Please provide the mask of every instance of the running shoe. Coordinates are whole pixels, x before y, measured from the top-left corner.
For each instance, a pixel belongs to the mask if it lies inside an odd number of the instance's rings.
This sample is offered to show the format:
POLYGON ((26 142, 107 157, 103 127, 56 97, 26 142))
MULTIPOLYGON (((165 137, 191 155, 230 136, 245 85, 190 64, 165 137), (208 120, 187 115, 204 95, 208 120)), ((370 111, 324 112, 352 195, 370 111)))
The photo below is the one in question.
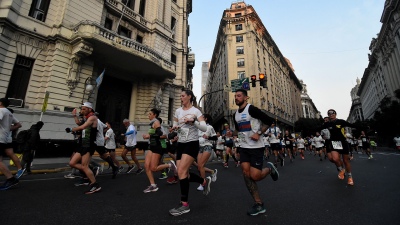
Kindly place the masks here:
POLYGON ((112 173, 112 179, 115 179, 117 174, 119 173, 119 169, 116 167, 114 167, 112 173))
POLYGON ((343 170, 339 171, 338 176, 339 179, 342 180, 344 179, 345 173, 345 169, 341 169, 343 170))
POLYGON ((273 163, 269 162, 267 162, 267 167, 270 168, 270 174, 271 178, 275 181, 279 179, 279 173, 276 167, 275 167, 273 163))
POLYGON ((348 180, 348 185, 349 185, 353 186, 354 184, 352 177, 349 177, 348 180))
POLYGON ((177 181, 179 181, 177 177, 173 176, 172 176, 168 178, 167 181, 168 184, 175 184, 179 182, 177 181))
POLYGON ((228 163, 224 163, 224 168, 228 168, 228 163))
POLYGON ((74 179, 75 177, 75 175, 71 173, 70 174, 64 175, 64 178, 70 179, 74 179))
POLYGON ((128 173, 128 174, 132 172, 135 167, 135 165, 131 165, 133 166, 129 166, 127 169, 126 173, 128 173))
POLYGON ((165 179, 169 178, 168 177, 166 172, 162 172, 159 178, 160 180, 165 179))
POLYGON ((240 165, 240 161, 236 162, 236 167, 239 167, 240 165))
POLYGON ((88 179, 81 179, 81 180, 73 185, 78 186, 86 186, 90 184, 88 183, 90 183, 88 179))
POLYGON ((204 187, 200 184, 198 188, 196 189, 199 191, 204 191, 204 187))
POLYGON ((251 216, 255 216, 259 214, 265 213, 266 211, 265 207, 264 207, 263 203, 255 203, 249 210, 248 208, 247 214, 251 216))
POLYGON ((301 159, 304 160, 305 159, 304 156, 301 156, 301 159))
POLYGON ((92 171, 94 176, 96 177, 99 173, 100 172, 100 168, 98 167, 94 167, 92 171))
POLYGON ((154 186, 152 185, 149 186, 142 192, 147 193, 154 192, 158 191, 158 189, 157 185, 154 186))
POLYGON ((121 166, 118 168, 118 172, 121 173, 123 170, 123 166, 121 166))
POLYGON ((19 182, 19 180, 17 178, 13 177, 11 178, 6 180, 4 184, 1 186, 0 187, 0 191, 5 190, 7 190, 14 186, 16 186, 19 182), (10 180, 11 179, 13 180, 10 180))
POLYGON ((170 160, 169 165, 170 170, 175 174, 177 174, 177 167, 174 161, 175 160, 170 160))
POLYGON ((180 203, 179 206, 170 210, 169 211, 170 214, 174 216, 177 216, 190 212, 190 209, 188 203, 187 206, 184 206, 183 203, 180 203))
POLYGON ((86 194, 92 194, 101 190, 101 189, 100 185, 96 182, 92 184, 91 183, 89 190, 84 193, 86 194))
POLYGON ((217 178, 217 173, 218 173, 217 169, 215 169, 213 174, 211 175, 212 181, 212 182, 216 182, 217 178))
POLYGON ((135 173, 137 175, 141 174, 144 170, 143 168, 139 168, 135 173))
POLYGON ((210 191, 210 186, 212 181, 210 176, 209 176, 205 178, 206 182, 206 184, 204 186, 203 194, 206 195, 208 195, 210 191))
POLYGON ((284 164, 284 159, 281 159, 280 163, 281 167, 283 167, 285 163, 284 164))
POLYGON ((24 168, 22 168, 18 170, 15 176, 18 180, 24 173, 26 169, 24 168))

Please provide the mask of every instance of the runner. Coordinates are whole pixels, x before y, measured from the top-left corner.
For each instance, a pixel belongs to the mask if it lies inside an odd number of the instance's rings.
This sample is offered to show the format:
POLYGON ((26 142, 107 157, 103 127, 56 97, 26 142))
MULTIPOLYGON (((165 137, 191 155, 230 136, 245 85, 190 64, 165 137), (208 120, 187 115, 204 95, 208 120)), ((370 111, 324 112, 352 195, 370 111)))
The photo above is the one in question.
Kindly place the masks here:
POLYGON ((301 159, 304 160, 305 156, 304 158, 305 142, 305 141, 301 136, 300 134, 299 137, 298 136, 296 143, 297 141, 297 147, 300 154, 301 159))
POLYGON ((204 187, 203 195, 208 195, 210 191, 211 177, 205 179, 194 173, 189 172, 189 168, 197 157, 199 150, 198 130, 207 131, 207 126, 199 109, 195 108, 193 104, 195 100, 195 96, 191 90, 186 89, 182 91, 181 96, 182 107, 177 109, 174 116, 173 127, 174 130, 178 130, 178 134, 177 163, 176 167, 171 167, 172 169, 177 171, 179 178, 181 196, 179 206, 168 211, 171 215, 178 216, 190 212, 188 200, 190 182, 195 182, 203 185, 204 187))
POLYGON ((121 156, 126 163, 128 164, 128 169, 127 167, 126 173, 131 173, 135 167, 128 159, 126 155, 129 151, 131 153, 131 157, 132 159, 135 163, 138 168, 136 172, 135 172, 137 175, 143 172, 144 170, 141 166, 136 156, 136 143, 137 145, 136 136, 137 132, 135 127, 132 122, 129 121, 129 119, 124 119, 123 122, 124 126, 127 128, 126 133, 120 135, 126 137, 126 141, 124 149, 122 153, 121 152, 121 156))
POLYGON ((266 210, 258 192, 258 187, 256 182, 264 179, 267 175, 271 175, 271 178, 275 181, 279 179, 279 174, 276 168, 272 163, 268 162, 267 167, 263 168, 264 154, 264 150, 265 146, 261 135, 267 130, 266 126, 261 124, 271 124, 272 119, 256 107, 247 103, 247 90, 238 89, 235 94, 235 104, 239 107, 233 116, 235 123, 235 127, 238 132, 240 146, 241 166, 245 183, 248 190, 252 196, 255 204, 247 211, 248 215, 254 216, 266 212, 266 210))
POLYGON ((372 159, 373 157, 370 150, 370 140, 368 136, 366 135, 364 131, 361 131, 361 134, 359 138, 361 140, 362 144, 362 148, 366 153, 368 155, 368 159, 372 159))
POLYGON ((348 146, 342 130, 346 127, 355 127, 350 123, 346 122, 345 120, 337 119, 336 116, 336 111, 332 109, 328 110, 329 122, 325 122, 322 127, 322 129, 328 129, 330 133, 330 142, 332 161, 336 166, 339 172, 337 177, 342 180, 343 180, 345 176, 345 172, 347 172, 348 178, 347 184, 353 186, 354 184, 351 170, 351 166, 349 158, 349 148, 348 146), (340 156, 342 156, 343 164, 342 164, 340 156), (341 166, 344 164, 345 165, 345 169, 341 166))
POLYGON ((224 167, 227 168, 228 168, 229 156, 233 156, 232 157, 234 160, 236 165, 238 164, 238 160, 236 159, 235 155, 232 150, 233 146, 234 146, 233 137, 233 133, 234 131, 230 129, 230 125, 226 123, 224 125, 225 129, 222 132, 223 139, 225 140, 225 150, 224 167))
POLYGON ((116 149, 115 134, 113 130, 110 122, 106 122, 107 130, 105 136, 105 147, 111 158, 113 162, 114 162, 118 169, 118 173, 120 173, 123 169, 124 168, 120 165, 119 160, 116 159, 115 150, 116 149))
POLYGON ((316 136, 314 138, 315 148, 316 154, 317 152, 320 158, 320 161, 324 161, 322 159, 322 151, 324 144, 324 140, 318 131, 317 133, 316 131, 316 136))
POLYGON ((285 148, 289 155, 290 162, 293 162, 294 156, 293 148, 293 144, 295 141, 295 140, 291 134, 290 135, 289 130, 285 130, 284 140, 285 146, 285 148))
POLYGON ((283 163, 283 158, 281 154, 281 149, 280 138, 281 132, 279 128, 277 127, 275 127, 275 122, 272 122, 271 127, 270 127, 266 130, 266 134, 268 135, 271 148, 275 157, 274 166, 277 167, 278 159, 278 157, 281 162, 281 165, 285 163, 283 163))
POLYGON ((271 154, 272 154, 270 146, 269 139, 268 135, 265 133, 264 132, 263 138, 265 146, 265 152, 264 154, 265 160, 268 160, 271 154))

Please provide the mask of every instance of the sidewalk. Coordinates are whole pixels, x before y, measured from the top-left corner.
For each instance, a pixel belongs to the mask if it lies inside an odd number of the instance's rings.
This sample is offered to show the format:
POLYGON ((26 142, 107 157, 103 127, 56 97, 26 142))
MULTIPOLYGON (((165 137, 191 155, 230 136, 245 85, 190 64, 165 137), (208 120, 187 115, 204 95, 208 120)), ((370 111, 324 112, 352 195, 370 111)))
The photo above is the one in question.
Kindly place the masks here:
MULTIPOLYGON (((59 157, 57 158, 34 158, 33 163, 31 170, 32 174, 36 174, 55 173, 60 172, 72 170, 71 169, 68 164, 70 159, 69 157, 59 157)), ((10 159, 8 158, 3 158, 3 162, 9 167, 10 171, 14 174, 17 172, 17 167, 9 165, 10 159)), ((108 167, 108 163, 101 159, 98 155, 94 155, 92 159, 102 165, 106 168, 108 167)), ((144 163, 144 156, 143 152, 138 152, 136 155, 138 159, 140 164, 143 165, 144 163)), ((120 156, 116 156, 117 159, 121 165, 128 164, 120 156)), ((164 156, 164 162, 167 162, 172 159, 167 155, 164 156)), ((130 153, 126 156, 131 160, 130 153)), ((135 164, 132 160, 129 161, 135 164)))

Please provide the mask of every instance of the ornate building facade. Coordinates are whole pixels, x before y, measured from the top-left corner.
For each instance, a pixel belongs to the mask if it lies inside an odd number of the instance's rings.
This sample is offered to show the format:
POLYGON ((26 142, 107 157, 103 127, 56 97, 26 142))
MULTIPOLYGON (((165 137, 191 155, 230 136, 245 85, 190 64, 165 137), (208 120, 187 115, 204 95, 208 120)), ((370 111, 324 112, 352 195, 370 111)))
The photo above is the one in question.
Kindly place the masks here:
POLYGON ((206 89, 208 93, 215 92, 206 99, 204 107, 205 112, 209 113, 214 119, 217 126, 226 122, 233 124, 233 119, 231 116, 237 108, 234 101, 234 93, 229 91, 226 87, 231 85, 231 80, 248 78, 252 75, 257 75, 257 80, 260 73, 265 74, 267 82, 266 88, 262 87, 257 83, 257 87, 253 87, 248 93, 250 98, 248 102, 258 107, 272 117, 288 126, 293 126, 295 121, 302 115, 301 110, 301 102, 300 95, 302 87, 294 72, 289 60, 284 57, 268 32, 252 6, 248 5, 244 2, 236 2, 231 4, 230 9, 224 10, 218 32, 210 66, 208 80, 206 89))
POLYGON ((357 94, 360 98, 364 120, 373 118, 375 112, 378 108, 381 101, 384 97, 394 98, 394 91, 400 89, 400 0, 386 0, 381 20, 382 26, 380 31, 377 37, 372 39, 369 49, 370 50, 368 67, 365 70, 357 94))
POLYGON ((301 97, 302 111, 302 115, 299 117, 308 118, 312 118, 319 119, 321 116, 321 114, 316 107, 311 98, 308 94, 307 90, 307 86, 301 79, 300 82, 302 85, 301 97))
POLYGON ((182 87, 192 87, 192 71, 194 64, 194 55, 189 53, 188 40, 189 31, 188 17, 192 9, 192 0, 71 0, 1 0, 0 5, 0 44, 2 51, 0 55, 0 96, 11 98, 16 117, 23 122, 23 128, 27 128, 39 119, 45 94, 49 93, 47 109, 43 118, 45 125, 41 131, 43 139, 72 139, 71 135, 65 133, 64 128, 74 125, 71 115, 72 109, 77 108, 86 100, 93 102, 95 110, 100 113, 100 119, 114 123, 119 127, 125 117, 136 123, 140 131, 142 124, 148 126, 147 110, 154 107, 161 109, 161 118, 167 123, 172 120, 174 110, 180 106, 180 92, 182 87), (96 78, 104 71, 105 75, 100 86, 96 89, 96 78))
POLYGON ((352 104, 351 107, 347 121, 351 123, 353 123, 357 121, 362 121, 364 120, 363 116, 361 103, 360 98, 357 94, 359 89, 360 84, 360 80, 358 77, 356 80, 356 86, 353 88, 352 89, 350 93, 351 95, 352 104))

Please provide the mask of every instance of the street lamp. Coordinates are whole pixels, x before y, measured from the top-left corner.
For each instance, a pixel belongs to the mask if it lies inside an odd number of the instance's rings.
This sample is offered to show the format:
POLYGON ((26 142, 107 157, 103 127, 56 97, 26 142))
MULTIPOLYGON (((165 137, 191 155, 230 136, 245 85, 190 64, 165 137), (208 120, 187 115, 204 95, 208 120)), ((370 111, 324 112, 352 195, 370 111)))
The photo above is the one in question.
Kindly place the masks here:
POLYGON ((92 79, 91 81, 92 77, 91 76, 87 77, 84 83, 85 87, 85 89, 83 93, 82 100, 82 105, 85 99, 86 101, 85 94, 85 93, 89 93, 88 94, 87 98, 89 99, 94 89, 94 86, 92 84, 92 79))

